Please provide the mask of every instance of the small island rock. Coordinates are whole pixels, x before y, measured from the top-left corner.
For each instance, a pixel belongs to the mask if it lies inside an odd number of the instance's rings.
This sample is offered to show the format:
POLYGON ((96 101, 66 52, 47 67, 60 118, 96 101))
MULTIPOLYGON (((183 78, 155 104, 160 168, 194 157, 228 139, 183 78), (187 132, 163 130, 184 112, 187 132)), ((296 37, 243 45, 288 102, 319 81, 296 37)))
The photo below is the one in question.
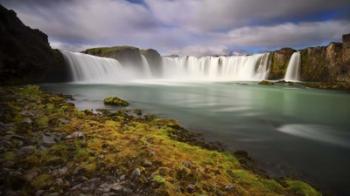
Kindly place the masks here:
POLYGON ((104 104, 108 105, 121 106, 128 106, 129 104, 128 102, 117 97, 108 97, 104 99, 104 104))

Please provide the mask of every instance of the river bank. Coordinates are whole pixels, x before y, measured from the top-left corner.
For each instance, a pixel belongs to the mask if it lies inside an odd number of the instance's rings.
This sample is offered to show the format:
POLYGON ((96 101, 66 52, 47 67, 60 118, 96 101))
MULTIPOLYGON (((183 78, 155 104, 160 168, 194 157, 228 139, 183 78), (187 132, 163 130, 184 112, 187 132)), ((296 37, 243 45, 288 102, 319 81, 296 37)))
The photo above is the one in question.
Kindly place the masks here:
POLYGON ((1 157, 2 193, 7 195, 30 194, 46 195, 53 194, 73 194, 84 193, 101 195, 105 193, 108 195, 119 194, 163 195, 194 194, 231 195, 259 195, 263 194, 280 195, 319 195, 317 191, 310 186, 303 182, 290 179, 277 180, 259 175, 245 168, 236 156, 229 153, 212 150, 185 141, 186 136, 181 130, 180 126, 173 120, 160 119, 154 116, 142 115, 137 111, 132 114, 126 111, 93 113, 89 110, 81 111, 77 110, 73 104, 67 102, 65 96, 49 94, 42 91, 36 86, 27 86, 23 87, 1 87, 1 157))

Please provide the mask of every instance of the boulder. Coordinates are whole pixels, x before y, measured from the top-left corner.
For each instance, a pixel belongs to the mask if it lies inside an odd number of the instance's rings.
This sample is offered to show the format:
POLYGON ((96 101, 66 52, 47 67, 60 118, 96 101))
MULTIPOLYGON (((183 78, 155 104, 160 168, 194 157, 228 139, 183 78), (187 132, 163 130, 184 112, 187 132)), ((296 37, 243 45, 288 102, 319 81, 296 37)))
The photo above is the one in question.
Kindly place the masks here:
POLYGON ((108 97, 104 99, 104 104, 108 105, 121 106, 128 106, 129 104, 128 102, 124 100, 117 97, 108 97))
POLYGON ((59 52, 52 50, 49 44, 47 35, 40 31, 24 25, 17 16, 15 12, 0 5, 0 73, 1 83, 23 83, 49 81, 62 81, 67 79, 67 68, 62 57, 59 52))

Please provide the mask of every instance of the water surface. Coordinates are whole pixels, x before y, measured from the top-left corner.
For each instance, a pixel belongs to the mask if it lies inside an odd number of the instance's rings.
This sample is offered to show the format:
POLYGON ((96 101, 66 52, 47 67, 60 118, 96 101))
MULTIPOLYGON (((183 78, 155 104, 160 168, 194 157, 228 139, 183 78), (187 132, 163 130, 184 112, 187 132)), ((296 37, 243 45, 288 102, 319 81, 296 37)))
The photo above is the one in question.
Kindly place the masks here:
POLYGON ((140 108, 146 112, 169 118, 177 119, 183 125, 188 128, 201 133, 209 140, 218 141, 226 145, 229 150, 247 150, 251 156, 262 164, 274 175, 296 175, 315 183, 324 190, 329 190, 340 195, 350 194, 350 131, 350 94, 342 92, 277 86, 260 86, 255 84, 223 83, 131 83, 133 84, 110 85, 76 84, 46 84, 42 87, 51 91, 74 95, 76 106, 83 109, 104 108, 102 100, 108 96, 117 96, 127 100, 131 103, 131 108, 140 108))

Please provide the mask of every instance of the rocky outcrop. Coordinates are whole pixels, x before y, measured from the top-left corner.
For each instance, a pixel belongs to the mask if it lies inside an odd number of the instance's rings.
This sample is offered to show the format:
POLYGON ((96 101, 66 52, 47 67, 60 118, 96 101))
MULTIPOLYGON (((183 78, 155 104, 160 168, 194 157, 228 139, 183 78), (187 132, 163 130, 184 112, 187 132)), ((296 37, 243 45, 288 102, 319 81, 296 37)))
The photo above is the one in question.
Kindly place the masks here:
POLYGON ((15 12, 5 8, 0 5, 0 73, 1 83, 24 83, 31 82, 54 81, 62 81, 68 78, 66 67, 63 58, 59 52, 55 50, 52 50, 49 44, 47 35, 36 29, 32 29, 29 27, 24 25, 17 17, 15 12))
POLYGON ((104 57, 108 57, 116 59, 121 63, 125 65, 128 65, 137 66, 142 64, 142 59, 140 53, 140 49, 135 47, 129 46, 117 46, 115 47, 107 47, 95 48, 87 49, 81 52, 83 53, 98 56, 104 57))
POLYGON ((162 72, 162 60, 161 56, 156 50, 152 49, 142 49, 141 52, 146 58, 148 62, 151 67, 151 68, 153 75, 158 76, 160 76, 162 72))
POLYGON ((341 75, 339 75, 337 79, 346 81, 350 83, 350 34, 345 34, 347 35, 343 35, 343 38, 342 57, 343 64, 341 68, 341 75))
MULTIPOLYGON (((300 50, 301 56, 301 81, 323 82, 350 81, 350 34, 343 36, 343 43, 331 43, 327 46, 311 47, 300 50)), ((270 72, 269 79, 283 79, 289 60, 292 54, 296 50, 289 48, 284 48, 277 51, 271 52, 270 58, 271 66, 270 72)))
POLYGON ((114 47, 109 47, 95 48, 87 49, 81 52, 83 53, 98 56, 104 57, 108 57, 113 58, 117 60, 124 65, 139 67, 142 66, 142 58, 141 54, 145 56, 147 61, 151 68, 152 73, 155 75, 160 75, 160 74, 162 70, 161 69, 162 59, 160 55, 156 50, 152 49, 140 49, 135 47, 129 46, 116 46, 114 47))
POLYGON ((280 79, 284 77, 285 72, 287 68, 288 63, 291 56, 295 51, 294 49, 290 48, 283 48, 279 50, 271 53, 270 56, 270 61, 271 65, 270 70, 269 79, 280 79))
POLYGON ((308 48, 301 50, 301 77, 303 81, 318 81, 327 82, 336 80, 336 77, 340 67, 341 63, 341 51, 342 45, 339 43, 332 43, 327 46, 323 47, 316 47, 308 48))

